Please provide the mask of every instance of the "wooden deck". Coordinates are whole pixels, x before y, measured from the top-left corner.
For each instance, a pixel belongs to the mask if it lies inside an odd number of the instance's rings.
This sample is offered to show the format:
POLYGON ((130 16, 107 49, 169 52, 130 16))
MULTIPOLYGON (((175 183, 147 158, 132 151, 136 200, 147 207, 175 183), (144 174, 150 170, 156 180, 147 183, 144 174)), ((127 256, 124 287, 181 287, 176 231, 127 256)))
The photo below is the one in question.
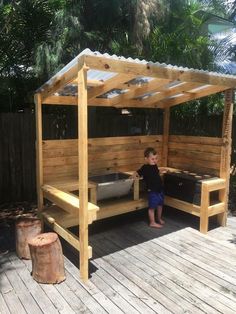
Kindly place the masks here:
POLYGON ((74 249, 63 244, 65 255, 66 279, 63 283, 56 285, 37 284, 31 277, 31 261, 24 261, 17 258, 14 251, 1 256, 0 283, 1 292, 0 297, 0 313, 66 313, 195 313, 236 313, 236 217, 229 217, 227 228, 220 227, 213 229, 205 236, 198 232, 198 219, 183 213, 176 212, 176 215, 168 214, 166 220, 166 226, 161 230, 152 229, 148 227, 144 218, 144 214, 129 214, 118 219, 111 219, 107 221, 102 221, 91 226, 91 232, 90 242, 93 248, 93 258, 90 264, 91 279, 86 285, 80 281, 77 267, 73 263, 78 263, 78 256, 74 249))

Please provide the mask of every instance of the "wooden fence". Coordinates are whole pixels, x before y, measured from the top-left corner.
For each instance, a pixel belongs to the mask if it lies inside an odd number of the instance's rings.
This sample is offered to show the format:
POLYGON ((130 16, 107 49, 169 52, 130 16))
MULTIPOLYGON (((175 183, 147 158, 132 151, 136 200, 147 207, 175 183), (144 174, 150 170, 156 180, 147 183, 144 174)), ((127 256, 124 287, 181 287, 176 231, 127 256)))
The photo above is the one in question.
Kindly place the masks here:
MULTIPOLYGON (((0 113, 0 204, 5 202, 26 201, 34 201, 36 197, 35 150, 35 123, 34 114, 30 113, 0 113)), ((137 111, 132 115, 122 115, 115 109, 105 110, 105 115, 101 113, 102 107, 95 110, 90 110, 89 115, 89 136, 94 138, 96 137, 157 134, 162 134, 162 114, 158 111, 143 111, 139 113, 137 111)), ((77 138, 77 117, 76 112, 72 110, 67 110, 62 115, 45 112, 43 121, 44 127, 43 139, 52 139, 73 138, 77 138)), ((173 117, 171 125, 171 134, 182 134, 208 136, 220 136, 222 116, 213 116, 209 117, 203 116, 198 118, 194 122, 184 118, 181 119, 173 117)), ((233 130, 233 148, 232 161, 236 163, 236 118, 234 115, 233 130)))

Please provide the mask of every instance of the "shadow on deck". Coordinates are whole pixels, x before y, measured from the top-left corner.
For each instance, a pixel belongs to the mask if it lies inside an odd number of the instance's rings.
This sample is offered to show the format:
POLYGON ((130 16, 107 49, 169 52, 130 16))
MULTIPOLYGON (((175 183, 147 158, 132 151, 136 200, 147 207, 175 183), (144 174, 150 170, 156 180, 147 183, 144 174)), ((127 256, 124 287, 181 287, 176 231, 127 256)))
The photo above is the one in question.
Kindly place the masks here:
MULTIPOLYGON (((169 207, 165 207, 164 212, 164 217, 166 222, 165 226, 161 229, 150 228, 148 225, 147 210, 141 210, 93 222, 93 224, 89 225, 89 243, 93 249, 93 259, 96 258, 105 256, 114 253, 118 251, 127 249, 128 247, 144 243, 151 240, 170 234, 188 227, 199 230, 199 217, 194 216, 169 207), (107 243, 108 240, 111 243, 107 243)), ((65 241, 61 239, 63 246, 63 250, 64 254, 75 266, 79 268, 79 253, 65 241)), ((210 231, 216 229, 218 226, 214 217, 210 217, 209 228, 210 231)), ((90 274, 97 270, 91 259, 89 266, 90 274)), ((78 235, 78 228, 75 227, 70 229, 74 234, 78 235)))
MULTIPOLYGON (((78 270, 79 254, 62 240, 65 257, 66 280, 58 285, 37 284, 30 275, 31 267, 31 261, 19 260, 13 251, 1 256, 1 274, 0 313, 80 313, 198 313, 235 313, 236 303, 236 250, 235 241, 236 217, 230 217, 226 228, 218 227, 211 221, 208 235, 203 235, 198 232, 199 219, 187 214, 167 208, 165 214, 166 226, 162 229, 155 229, 148 227, 146 210, 115 217, 94 223, 90 227, 89 243, 93 248, 93 258, 90 262, 90 279, 88 283, 81 282, 78 270)), ((11 249, 14 242, 12 233, 10 240, 11 249)), ((77 228, 73 228, 73 232, 78 232, 77 228)))

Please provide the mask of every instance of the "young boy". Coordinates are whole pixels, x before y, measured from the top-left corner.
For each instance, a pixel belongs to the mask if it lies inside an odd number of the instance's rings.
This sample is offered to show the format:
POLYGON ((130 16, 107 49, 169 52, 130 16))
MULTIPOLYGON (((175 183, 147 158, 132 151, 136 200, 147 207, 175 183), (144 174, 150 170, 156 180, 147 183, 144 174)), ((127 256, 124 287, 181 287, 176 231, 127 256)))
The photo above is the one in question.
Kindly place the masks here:
POLYGON ((150 147, 145 149, 144 154, 146 163, 133 175, 136 176, 143 177, 147 187, 148 193, 148 203, 149 207, 148 211, 150 227, 162 228, 165 222, 162 219, 162 210, 164 199, 163 187, 162 180, 160 176, 159 171, 157 164, 157 154, 154 148, 150 147), (158 224, 155 220, 155 209, 157 209, 157 214, 158 224))

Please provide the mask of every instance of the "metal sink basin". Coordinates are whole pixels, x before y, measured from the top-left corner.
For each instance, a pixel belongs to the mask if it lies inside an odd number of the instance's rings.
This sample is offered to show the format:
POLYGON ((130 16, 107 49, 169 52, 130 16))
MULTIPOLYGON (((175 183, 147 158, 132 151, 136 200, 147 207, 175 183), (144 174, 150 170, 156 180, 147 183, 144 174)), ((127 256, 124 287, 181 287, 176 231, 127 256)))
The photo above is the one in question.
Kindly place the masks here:
POLYGON ((118 172, 119 173, 114 173, 96 176, 90 177, 89 180, 97 184, 97 200, 102 200, 110 198, 119 197, 129 194, 130 191, 134 180, 127 174, 118 172))

